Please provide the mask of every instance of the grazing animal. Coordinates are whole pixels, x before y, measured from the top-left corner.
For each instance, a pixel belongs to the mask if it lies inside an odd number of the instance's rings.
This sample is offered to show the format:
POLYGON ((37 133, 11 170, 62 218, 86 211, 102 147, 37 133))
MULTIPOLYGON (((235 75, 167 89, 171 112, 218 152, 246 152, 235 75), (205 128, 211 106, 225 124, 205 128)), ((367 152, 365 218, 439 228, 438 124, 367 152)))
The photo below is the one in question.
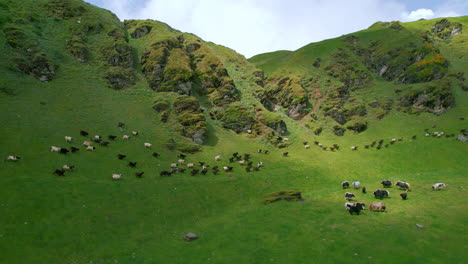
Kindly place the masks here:
POLYGON ((268 154, 269 152, 269 150, 264 150, 264 154, 268 154))
POLYGON ((65 170, 72 170, 76 167, 73 165, 63 165, 62 169, 63 168, 65 170))
POLYGON ((365 145, 365 147, 364 145, 365 149, 369 149, 369 145, 365 145))
POLYGON ((72 139, 72 137, 70 136, 65 136, 65 141, 71 143, 72 139))
POLYGON ((219 168, 219 166, 216 166, 212 167, 213 172, 214 170, 218 170, 219 168))
POLYGON ((144 143, 144 147, 147 148, 151 148, 152 146, 152 144, 150 143, 144 143))
POLYGON ((20 159, 21 159, 21 157, 12 155, 9 156, 8 155, 6 160, 9 161, 16 161, 20 159))
POLYGON ((303 144, 303 145, 307 145, 308 143, 308 141, 304 141, 303 144))
POLYGON ((152 155, 154 157, 158 157, 161 155, 159 153, 155 152, 153 152, 152 155))
POLYGON ((123 138, 125 140, 129 140, 130 136, 127 135, 123 135, 122 139, 123 138))
POLYGON ((108 139, 113 140, 115 140, 117 136, 113 135, 109 135, 108 138, 108 139))
POLYGON ((388 197, 390 194, 390 192, 386 190, 381 190, 379 189, 377 190, 373 193, 375 197, 375 198, 380 199, 388 197))
POLYGON ((245 164, 245 160, 242 160, 238 162, 240 165, 244 165, 245 164))
POLYGON ((388 188, 392 186, 392 182, 389 180, 384 180, 380 183, 382 184, 384 188, 388 188))
POLYGON ((178 165, 175 163, 173 163, 169 165, 171 166, 169 167, 173 168, 177 168, 178 165))
POLYGON ((353 181, 352 186, 356 189, 360 189, 361 187, 361 183, 358 181, 354 182, 353 181))
POLYGON ((196 175, 199 171, 198 169, 194 169, 190 172, 192 176, 196 175))
POLYGON ((112 179, 116 180, 120 180, 123 175, 121 174, 112 174, 112 179))
POLYGON ((93 146, 88 146, 87 145, 86 150, 92 151, 95 151, 95 147, 93 146))
POLYGON ((138 162, 130 162, 127 164, 131 167, 135 168, 137 163, 138 162))
POLYGON ((245 153, 244 156, 244 160, 247 160, 245 161, 249 160, 250 156, 250 154, 249 153, 245 153))
POLYGON ((432 189, 435 190, 440 190, 445 187, 448 186, 447 184, 443 183, 437 183, 433 185, 432 184, 432 189))
POLYGON ((232 171, 233 167, 225 166, 223 168, 224 171, 232 171))
POLYGON ((135 136, 139 135, 139 132, 135 131, 132 131, 132 135, 135 136))
POLYGON ((69 150, 65 148, 61 148, 60 151, 61 154, 66 154, 71 151, 69 151, 69 150))
POLYGON ((178 162, 180 164, 184 164, 185 162, 185 160, 181 159, 179 159, 178 162))
POLYGON ((289 152, 284 152, 281 154, 285 157, 288 156, 289 152))
POLYGON ((385 203, 381 202, 377 202, 379 203, 371 203, 369 206, 369 210, 373 211, 377 211, 382 212, 386 210, 386 208, 385 203))
POLYGON ((53 152, 59 152, 60 150, 60 148, 55 146, 51 146, 50 151, 53 152))
POLYGON ((178 154, 177 158, 178 156, 178 158, 185 159, 186 155, 182 154, 178 154))
POLYGON ((407 193, 401 193, 400 195, 403 200, 407 200, 407 193))
POLYGON ((79 151, 80 149, 76 147, 73 147, 72 145, 71 150, 72 153, 79 151))
POLYGON ((125 126, 126 125, 122 122, 118 122, 117 126, 121 128, 125 126))
POLYGON ((205 168, 201 170, 201 174, 206 175, 206 174, 208 171, 209 170, 205 168))
POLYGON ((251 170, 251 167, 245 167, 245 171, 248 172, 252 171, 251 170))
POLYGON ((259 167, 262 167, 263 166, 263 162, 261 161, 257 163, 258 168, 259 167))
POLYGON ((230 157, 229 160, 229 162, 232 162, 230 163, 234 162, 234 157, 230 157))
POLYGON ((355 199, 355 195, 349 192, 346 192, 345 195, 345 199, 349 201, 353 200, 354 197, 355 199))
POLYGON ((160 176, 171 176, 172 173, 168 171, 161 171, 160 174, 160 176))
POLYGON ((306 149, 309 149, 310 147, 310 145, 304 145, 305 150, 306 149))
POLYGON ((359 148, 357 146, 353 146, 352 145, 351 150, 357 150, 359 148))
POLYGON ((85 141, 81 144, 84 146, 90 146, 93 144, 89 141, 85 141))
POLYGON ((213 170, 213 172, 212 170, 213 174, 216 174, 214 175, 218 174, 219 170, 213 170))
POLYGON ((105 141, 101 141, 98 143, 102 146, 108 146, 110 143, 111 142, 105 141))
POLYGON ((87 136, 90 134, 88 132, 81 130, 80 133, 81 136, 87 136))
POLYGON ((142 178, 142 177, 144 173, 145 172, 136 172, 135 175, 136 177, 141 178, 142 178))
POLYGON ((215 156, 215 161, 220 161, 221 160, 221 156, 220 155, 216 155, 218 156, 215 156))
POLYGON ((233 157, 237 157, 239 153, 237 152, 236 152, 232 154, 233 157))
POLYGON ((186 168, 178 168, 177 171, 182 173, 186 171, 186 168))
POLYGON ((262 153, 262 150, 261 149, 257 149, 257 153, 262 153))
POLYGON ((194 167, 194 163, 188 163, 187 166, 189 168, 193 168, 194 167))
POLYGON ((366 187, 363 187, 362 189, 362 193, 366 194, 366 187))
POLYGON ((399 186, 400 189, 404 189, 409 190, 410 188, 410 184, 405 182, 398 181, 394 184, 397 186, 399 186))
POLYGON ((343 189, 351 187, 350 186, 350 185, 349 181, 343 181, 341 184, 341 185, 343 189))
POLYGON ((413 140, 416 139, 416 135, 413 135, 412 138, 413 140))
POLYGON ((283 138, 283 141, 289 141, 289 138, 283 138))
POLYGON ((57 169, 55 170, 54 170, 53 174, 55 174, 59 176, 64 176, 65 172, 65 170, 63 169, 57 169))
POLYGON ((101 136, 97 135, 96 135, 91 139, 96 142, 100 142, 101 140, 101 136))
POLYGON ((125 158, 127 156, 123 154, 119 154, 117 155, 119 160, 121 160, 125 158))
POLYGON ((360 202, 352 203, 347 202, 346 204, 345 202, 345 209, 347 209, 351 216, 354 212, 355 213, 358 215, 359 215, 361 210, 364 210, 365 206, 365 204, 360 202))

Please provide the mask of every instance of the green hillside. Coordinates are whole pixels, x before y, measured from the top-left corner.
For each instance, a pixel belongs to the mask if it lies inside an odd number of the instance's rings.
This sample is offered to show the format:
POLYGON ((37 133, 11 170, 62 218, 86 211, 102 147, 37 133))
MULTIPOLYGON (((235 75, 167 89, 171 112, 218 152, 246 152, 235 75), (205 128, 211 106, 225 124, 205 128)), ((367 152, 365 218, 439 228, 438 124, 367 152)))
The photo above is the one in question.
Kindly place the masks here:
POLYGON ((467 127, 466 72, 467 68, 466 17, 420 21, 409 23, 376 23, 368 29, 335 39, 310 44, 296 51, 282 51, 260 55, 248 60, 234 51, 172 28, 162 22, 146 20, 121 21, 112 13, 78 0, 0 0, 0 156, 3 160, 0 169, 0 263, 348 263, 465 263, 467 208, 464 204, 467 171, 466 143, 456 139, 467 127), (351 215, 344 207, 346 191, 354 193, 361 203, 386 202, 387 212, 361 211, 360 215, 351 215), (372 192, 382 188, 381 180, 410 182, 412 187, 405 202, 398 196, 405 191, 390 187, 390 198, 376 199, 372 192), (302 201, 262 203, 282 191, 301 192, 302 201), (179 169, 195 162, 195 168, 165 176, 159 176, 180 159, 180 154, 186 155, 179 169), (250 154, 251 167, 228 161, 234 152, 250 154), (96 151, 89 151, 81 144, 99 134, 110 144, 91 142, 96 151), (342 189, 340 183, 344 181, 360 181, 367 190, 342 189), (63 154, 51 151, 51 146, 69 149, 73 146, 81 149, 77 152, 63 154), (66 164, 76 166, 62 177, 52 173, 66 164), (433 191, 431 186, 439 181, 450 185, 439 191, 433 191), (182 236, 190 231, 200 236, 189 243, 182 236), (204 176, 198 161, 210 166, 204 176), (22 157, 16 161, 5 160, 12 155, 22 157), (112 174, 122 174, 121 180, 112 180, 112 174), (371 142, 384 140, 379 149, 371 142), (65 141, 64 136, 73 136, 71 144, 65 141), (117 154, 123 154, 127 157, 119 161, 117 154), (81 130, 89 132, 88 136, 79 135, 81 130), (331 152, 334 143, 341 147, 331 152), (223 166, 234 167, 226 173, 223 166), (134 175, 144 171, 142 178, 134 175), (445 132, 439 137, 433 132, 445 132), (129 162, 137 162, 135 169, 129 162))

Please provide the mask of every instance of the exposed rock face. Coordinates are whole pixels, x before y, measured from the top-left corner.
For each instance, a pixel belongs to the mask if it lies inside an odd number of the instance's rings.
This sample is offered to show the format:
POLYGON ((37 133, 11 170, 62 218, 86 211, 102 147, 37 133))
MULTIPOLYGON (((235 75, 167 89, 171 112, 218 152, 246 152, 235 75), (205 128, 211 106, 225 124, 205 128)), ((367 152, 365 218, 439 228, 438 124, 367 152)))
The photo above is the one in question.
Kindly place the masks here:
POLYGON ((255 82, 256 84, 262 87, 264 87, 264 79, 265 79, 263 71, 255 71, 253 74, 256 79, 255 82))
POLYGON ((252 127, 255 122, 255 116, 253 110, 246 107, 239 103, 233 103, 227 107, 225 111, 216 113, 221 121, 224 128, 230 129, 238 133, 247 131, 252 129, 252 127))
POLYGON ((448 110, 448 108, 452 106, 455 100, 453 95, 451 91, 451 85, 450 81, 445 79, 437 82, 437 83, 427 86, 421 90, 412 91, 408 94, 400 98, 400 105, 407 107, 411 107, 416 110, 421 111, 425 111, 433 113, 439 115, 443 113, 448 110))
POLYGON ((433 27, 432 28, 432 32, 437 36, 440 38, 445 39, 449 39, 453 37, 454 36, 461 34, 462 32, 463 25, 460 23, 456 23, 458 22, 451 23, 448 19, 444 18, 435 23, 433 27))
POLYGON ((264 94, 260 95, 261 101, 265 107, 270 110, 274 110, 272 105, 279 105, 287 109, 288 116, 296 120, 303 118, 310 110, 308 99, 308 93, 304 86, 308 84, 300 77, 293 77, 273 76, 266 81, 265 90, 264 94))
POLYGON ((190 138, 194 142, 198 144, 202 144, 205 139, 207 131, 208 130, 205 117, 200 108, 199 101, 195 98, 190 96, 182 95, 176 98, 173 105, 177 120, 182 126, 180 133, 184 136, 190 138))
POLYGON ((343 136, 345 132, 345 129, 339 126, 334 126, 333 129, 334 134, 338 136, 343 136))
POLYGON ((40 52, 35 54, 30 55, 28 59, 20 59, 17 61, 18 67, 21 71, 28 74, 32 74, 37 80, 44 82, 52 80, 55 75, 55 70, 56 66, 48 59, 45 53, 40 52))
POLYGON ((366 130, 367 128, 367 122, 357 122, 349 126, 347 126, 347 129, 354 131, 356 133, 360 133, 366 130))
POLYGON ((152 27, 148 25, 143 25, 145 26, 138 27, 131 33, 131 37, 135 39, 137 39, 146 36, 151 31, 152 27))

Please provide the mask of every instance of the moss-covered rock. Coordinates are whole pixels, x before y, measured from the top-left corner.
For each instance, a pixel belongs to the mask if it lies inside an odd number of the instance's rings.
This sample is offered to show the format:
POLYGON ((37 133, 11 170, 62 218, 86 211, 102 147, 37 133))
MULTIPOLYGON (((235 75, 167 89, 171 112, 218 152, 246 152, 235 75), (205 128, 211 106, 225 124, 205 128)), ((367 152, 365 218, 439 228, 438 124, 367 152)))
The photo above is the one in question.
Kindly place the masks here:
POLYGON ((238 133, 252 129, 252 127, 255 122, 255 115, 253 110, 239 103, 232 103, 222 112, 218 112, 217 114, 222 123, 223 127, 230 129, 238 133))
POLYGON ((436 22, 432 28, 432 32, 438 37, 442 39, 449 39, 454 36, 462 33, 463 25, 460 23, 456 22, 452 23, 448 19, 444 18, 436 22))
POLYGON ((145 36, 151 32, 152 27, 149 25, 143 25, 138 27, 130 34, 132 38, 137 39, 145 36))
POLYGON ((133 70, 132 68, 114 67, 109 67, 107 70, 106 77, 105 77, 108 81, 109 85, 113 88, 117 90, 123 89, 123 88, 131 86, 135 84, 135 79, 134 75, 133 70))
POLYGON ((162 99, 159 99, 154 102, 153 109, 158 112, 160 112, 165 111, 170 109, 171 105, 169 101, 161 98, 162 99))
POLYGON ((176 96, 173 106, 175 112, 177 117, 177 120, 181 126, 179 132, 184 136, 190 138, 194 142, 198 144, 202 144, 206 136, 207 130, 208 130, 205 117, 200 108, 199 101, 195 98, 190 96, 182 95, 177 97, 176 96))
POLYGON ((110 65, 114 66, 118 66, 126 68, 133 68, 133 60, 132 49, 130 45, 123 39, 119 39, 102 47, 101 51, 105 59, 110 65))
POLYGON ((367 128, 367 122, 356 122, 351 125, 347 126, 347 129, 350 130, 354 131, 356 133, 360 133, 366 130, 367 128))
POLYGON ((268 127, 273 129, 275 131, 281 135, 283 135, 287 133, 287 126, 285 122, 284 122, 279 114, 273 113, 267 110, 265 111, 261 110, 257 112, 257 120, 262 123, 268 127))
POLYGON ((335 135, 339 136, 343 136, 346 130, 344 130, 346 129, 337 125, 336 124, 333 128, 333 131, 335 135))
POLYGON ((52 0, 40 6, 47 11, 48 16, 53 17, 57 19, 68 19, 81 16, 87 11, 87 9, 84 4, 80 1, 68 0, 52 0))
POLYGON ((404 107, 411 107, 418 111, 425 111, 433 113, 438 115, 446 111, 450 107, 454 104, 455 98, 451 90, 451 81, 447 77, 435 83, 426 86, 422 89, 414 90, 407 93, 407 94, 400 98, 400 105, 404 107))

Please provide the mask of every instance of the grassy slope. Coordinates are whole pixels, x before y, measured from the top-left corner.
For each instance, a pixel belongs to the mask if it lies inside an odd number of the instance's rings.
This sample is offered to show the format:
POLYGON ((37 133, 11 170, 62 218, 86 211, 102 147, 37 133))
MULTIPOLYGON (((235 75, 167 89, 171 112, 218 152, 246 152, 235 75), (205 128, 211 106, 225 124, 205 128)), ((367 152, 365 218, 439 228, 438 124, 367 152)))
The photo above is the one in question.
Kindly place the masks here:
MULTIPOLYGON (((98 65, 77 63, 68 55, 64 55, 56 81, 41 83, 28 76, 7 70, 4 59, 0 61, 1 84, 17 91, 15 96, 0 94, 1 123, 0 130, 0 157, 15 154, 22 156, 22 160, 16 163, 4 162, 0 168, 0 252, 0 263, 197 263, 396 263, 463 263, 467 256, 465 224, 468 219, 464 202, 466 182, 466 144, 449 139, 423 138, 423 129, 437 123, 439 130, 454 133, 467 126, 467 121, 458 120, 458 116, 467 116, 466 108, 458 107, 439 117, 427 114, 416 116, 395 113, 364 133, 338 138, 326 134, 317 139, 327 145, 336 142, 342 145, 342 150, 334 153, 314 148, 304 150, 300 141, 316 139, 294 121, 287 121, 293 144, 288 150, 292 157, 282 158, 280 151, 271 149, 270 155, 255 154, 255 148, 270 148, 261 141, 220 129, 210 120, 211 135, 203 152, 186 159, 190 161, 204 160, 214 166, 213 155, 222 154, 224 165, 229 154, 236 151, 253 153, 253 160, 266 162, 261 172, 247 174, 236 165, 231 178, 224 174, 191 177, 187 174, 179 174, 169 178, 162 178, 157 174, 177 159, 176 154, 165 149, 165 144, 171 135, 171 128, 163 126, 150 106, 154 95, 140 75, 136 86, 120 92, 105 88, 105 82, 96 76, 98 65), (410 192, 408 201, 401 201, 395 188, 390 189, 392 198, 387 199, 388 213, 373 213, 365 211, 362 216, 350 217, 343 207, 343 191, 339 186, 339 181, 360 179, 370 192, 378 187, 381 179, 404 180, 412 183, 414 191, 410 192), (129 133, 133 128, 142 134, 126 143, 119 139, 107 148, 99 147, 95 153, 81 151, 76 154, 64 156, 49 152, 50 145, 67 146, 62 136, 75 136, 77 146, 84 139, 77 134, 82 129, 100 135, 129 133), (308 203, 280 202, 266 206, 260 203, 263 194, 284 189, 301 190, 308 203), (362 145, 376 139, 403 136, 407 139, 414 134, 419 135, 415 141, 405 140, 387 149, 350 151, 349 145, 362 145), (78 170, 62 178, 51 175, 51 171, 66 163, 75 164, 78 170), (118 153, 126 153, 131 161, 138 161, 138 170, 133 170, 114 157, 118 153), (184 232, 200 233, 201 239, 188 244, 180 239, 184 232), (430 185, 441 180, 452 185, 441 192, 431 192, 430 185), (163 154, 156 160, 143 147, 143 142, 152 142, 154 150, 163 154), (124 173, 124 180, 117 182, 110 180, 110 173, 124 173), (145 171, 144 179, 137 179, 131 175, 140 170, 145 171), (118 121, 126 122, 127 128, 122 131, 115 126, 118 121), (416 222, 425 225, 425 229, 417 229, 416 222)), ((371 194, 358 194, 358 200, 366 202, 374 201, 371 194)), ((2 39, 0 53, 8 52, 2 39)), ((235 68, 227 65, 229 72, 235 68)), ((46 29, 52 30, 54 23, 46 29)), ((59 34, 56 43, 62 38, 59 34)))

